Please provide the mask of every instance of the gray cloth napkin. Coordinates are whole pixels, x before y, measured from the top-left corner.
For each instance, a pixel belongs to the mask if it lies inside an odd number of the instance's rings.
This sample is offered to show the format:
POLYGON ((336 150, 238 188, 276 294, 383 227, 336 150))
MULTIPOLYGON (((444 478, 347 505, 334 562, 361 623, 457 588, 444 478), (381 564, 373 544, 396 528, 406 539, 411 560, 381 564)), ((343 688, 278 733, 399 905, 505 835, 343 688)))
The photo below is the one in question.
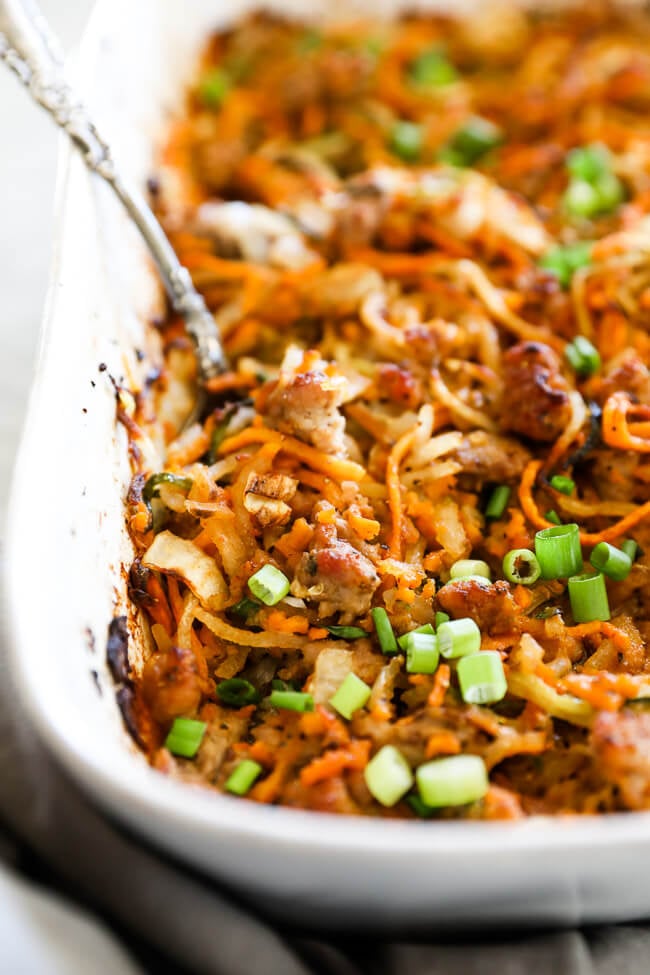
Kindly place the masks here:
POLYGON ((51 879, 76 897, 78 904, 32 889, 10 869, 0 868, 0 972, 16 975, 137 975, 148 969, 162 975, 161 963, 134 962, 98 916, 140 945, 150 946, 170 973, 185 972, 189 975, 486 975, 646 975, 650 970, 650 927, 628 926, 527 935, 515 932, 510 938, 491 941, 468 933, 464 943, 382 943, 378 935, 327 939, 289 930, 278 931, 214 885, 152 851, 104 816, 54 762, 24 718, 4 662, 0 660, 0 817, 8 828, 4 840, 0 834, 0 860, 12 854, 12 834, 46 865, 51 879))

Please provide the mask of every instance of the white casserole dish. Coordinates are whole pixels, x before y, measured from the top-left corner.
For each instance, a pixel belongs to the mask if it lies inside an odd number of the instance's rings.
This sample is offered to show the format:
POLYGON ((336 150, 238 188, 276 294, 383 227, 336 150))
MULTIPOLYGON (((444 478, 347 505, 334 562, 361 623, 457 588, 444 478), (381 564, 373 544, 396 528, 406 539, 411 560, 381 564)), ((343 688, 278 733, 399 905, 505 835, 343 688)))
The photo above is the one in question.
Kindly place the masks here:
MULTIPOLYGON (((134 349, 146 347, 142 319, 155 307, 159 294, 138 240, 107 191, 89 177, 80 159, 64 146, 59 191, 59 228, 36 377, 13 485, 8 522, 6 597, 11 639, 12 672, 28 712, 51 749, 80 784, 111 813, 163 849, 243 891, 281 919, 322 926, 437 929, 480 924, 571 924, 639 918, 650 913, 650 814, 629 814, 603 818, 535 819, 514 823, 420 823, 356 819, 258 806, 171 781, 150 768, 123 728, 105 661, 107 628, 112 616, 127 611, 124 565, 130 556, 121 502, 129 477, 125 432, 115 422, 115 399, 108 375, 123 376, 134 361, 134 349)), ((137 181, 146 178, 157 131, 181 89, 203 36, 254 5, 233 1, 225 14, 213 0, 166 0, 100 0, 85 39, 80 64, 81 82, 116 147, 119 160, 137 181)), ((275 3, 283 10, 332 10, 333 3, 275 3)), ((368 0, 364 8, 376 14, 379 5, 368 0)))

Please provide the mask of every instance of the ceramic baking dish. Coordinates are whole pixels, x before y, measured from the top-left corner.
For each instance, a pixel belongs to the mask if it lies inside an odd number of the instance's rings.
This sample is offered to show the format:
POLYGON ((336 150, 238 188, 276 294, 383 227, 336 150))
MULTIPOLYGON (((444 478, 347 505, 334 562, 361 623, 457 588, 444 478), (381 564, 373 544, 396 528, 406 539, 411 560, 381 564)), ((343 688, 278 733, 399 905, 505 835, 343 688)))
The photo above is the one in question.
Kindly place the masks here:
MULTIPOLYGON (((44 740, 76 780, 115 816, 152 843, 242 891, 279 917, 316 925, 435 928, 522 923, 571 925, 581 922, 638 918, 650 913, 650 814, 630 814, 598 818, 534 819, 513 823, 422 823, 358 819, 259 806, 172 781, 150 768, 124 729, 104 660, 108 625, 115 614, 128 613, 124 567, 129 557, 122 502, 129 475, 125 436, 115 419, 115 398, 111 379, 127 375, 148 343, 143 323, 161 301, 140 243, 107 191, 88 175, 80 159, 63 146, 59 192, 59 216, 50 289, 29 412, 15 473, 8 524, 6 593, 13 679, 44 740)), ((145 180, 159 130, 179 96, 202 37, 252 5, 234 0, 226 8, 213 1, 99 0, 83 45, 79 68, 82 84, 116 147, 118 158, 136 181, 145 180)), ((303 6, 314 14, 337 7, 324 0, 303 6)), ((131 618, 131 653, 138 653, 138 629, 131 618)), ((274 5, 298 13, 300 2, 274 5)), ((365 9, 377 14, 379 5, 368 0, 365 9)))

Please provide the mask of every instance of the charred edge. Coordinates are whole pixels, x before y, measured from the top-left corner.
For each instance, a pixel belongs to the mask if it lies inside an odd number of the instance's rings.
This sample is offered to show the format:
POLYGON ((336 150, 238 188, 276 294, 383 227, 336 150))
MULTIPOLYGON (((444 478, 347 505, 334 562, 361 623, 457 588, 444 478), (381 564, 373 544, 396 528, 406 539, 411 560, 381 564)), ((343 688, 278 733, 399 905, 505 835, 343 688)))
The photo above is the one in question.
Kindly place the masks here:
POLYGON ((109 626, 106 654, 109 668, 116 683, 126 683, 129 679, 128 640, 128 633, 126 623, 126 616, 114 617, 109 626))
POLYGON ((124 685, 118 689, 116 696, 116 700, 121 713, 124 724, 127 730, 137 745, 145 751, 147 746, 140 733, 138 722, 135 693, 134 689, 129 685, 124 685))

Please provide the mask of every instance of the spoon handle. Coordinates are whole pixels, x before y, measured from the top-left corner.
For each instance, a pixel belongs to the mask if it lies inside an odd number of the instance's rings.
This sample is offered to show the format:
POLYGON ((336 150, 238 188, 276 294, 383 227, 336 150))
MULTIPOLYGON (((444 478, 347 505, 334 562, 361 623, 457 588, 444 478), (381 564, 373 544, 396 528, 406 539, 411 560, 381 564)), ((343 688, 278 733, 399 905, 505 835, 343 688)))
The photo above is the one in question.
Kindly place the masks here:
POLYGON ((31 0, 0 0, 0 57, 26 87, 36 102, 47 111, 59 127, 63 129, 81 152, 87 166, 110 185, 139 229, 157 265, 174 310, 185 319, 186 326, 196 345, 200 379, 205 380, 224 371, 227 365, 215 322, 202 297, 194 287, 189 272, 180 262, 160 224, 140 192, 126 184, 118 172, 108 144, 99 133, 87 110, 66 79, 60 45, 36 4, 31 0))

